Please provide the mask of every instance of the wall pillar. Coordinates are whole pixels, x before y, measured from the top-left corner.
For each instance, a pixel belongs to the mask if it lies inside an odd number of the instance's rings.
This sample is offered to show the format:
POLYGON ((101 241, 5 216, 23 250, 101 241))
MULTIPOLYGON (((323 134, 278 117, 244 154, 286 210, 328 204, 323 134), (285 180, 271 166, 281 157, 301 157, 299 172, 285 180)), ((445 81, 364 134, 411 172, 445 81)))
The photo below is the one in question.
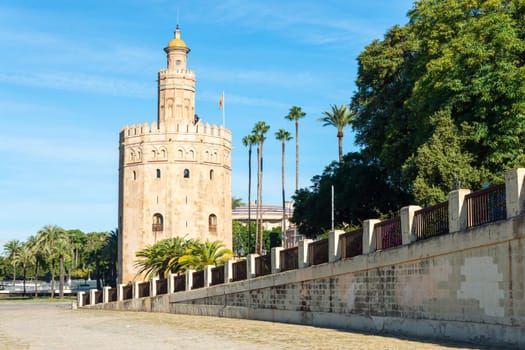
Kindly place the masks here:
POLYGON ((206 265, 204 268, 204 288, 209 287, 212 283, 212 268, 214 268, 214 266, 212 265, 206 265))
POLYGON ((272 274, 279 273, 280 271, 280 252, 285 248, 281 247, 274 247, 272 248, 271 249, 271 268, 272 274))
POLYGON ((157 277, 155 277, 150 280, 150 296, 153 297, 157 295, 157 284, 156 282, 160 279, 157 277))
POLYGON ((230 283, 233 278, 233 260, 229 260, 225 262, 224 267, 224 283, 230 283))
POLYGON ((464 203, 465 196, 472 192, 468 189, 459 189, 449 192, 448 197, 449 230, 450 233, 455 232, 466 229, 467 225, 467 218, 466 207, 464 203))
POLYGON ((255 264, 255 258, 259 256, 259 254, 248 254, 246 262, 247 262, 247 277, 248 279, 256 277, 255 264))
POLYGON ((334 262, 340 260, 341 258, 339 246, 339 240, 341 235, 345 233, 344 231, 340 230, 329 231, 328 243, 329 243, 328 251, 329 249, 329 262, 334 262))
POLYGON ((91 289, 89 290, 90 298, 90 305, 95 305, 96 302, 95 293, 99 290, 95 289, 91 289))
POLYGON ((83 297, 85 293, 86 292, 78 292, 77 295, 77 304, 79 308, 85 306, 84 304, 83 306, 83 297))
POLYGON ((174 293, 175 287, 174 280, 175 274, 170 272, 168 275, 167 280, 167 294, 171 294, 174 293))
POLYGON ((525 213, 525 188, 524 184, 525 174, 525 168, 519 168, 517 169, 510 170, 505 173, 506 201, 507 218, 514 217, 525 213))
POLYGON ((362 227, 363 225, 363 243, 362 241, 363 254, 366 254, 374 252, 376 247, 376 240, 373 233, 375 224, 380 222, 382 220, 376 219, 370 219, 364 221, 362 227))
POLYGON ((134 281, 132 286, 132 298, 134 299, 138 299, 139 297, 139 284, 142 282, 138 281, 134 281))
POLYGON ((103 293, 103 303, 108 303, 109 301, 109 290, 112 288, 108 286, 104 286, 102 291, 103 293))
POLYGON ((118 284, 117 287, 117 301, 122 301, 124 296, 123 295, 123 289, 126 284, 118 284))
POLYGON ((314 241, 311 239, 306 239, 298 242, 298 259, 299 259, 298 263, 298 267, 299 269, 308 267, 308 244, 314 241))
POLYGON ((187 270, 185 273, 185 280, 186 282, 185 291, 188 291, 192 289, 193 285, 193 274, 194 270, 187 270))
POLYGON ((406 245, 416 241, 417 238, 413 231, 414 212, 421 209, 421 206, 412 205, 410 206, 406 206, 401 208, 400 213, 401 226, 402 236, 402 245, 406 245))

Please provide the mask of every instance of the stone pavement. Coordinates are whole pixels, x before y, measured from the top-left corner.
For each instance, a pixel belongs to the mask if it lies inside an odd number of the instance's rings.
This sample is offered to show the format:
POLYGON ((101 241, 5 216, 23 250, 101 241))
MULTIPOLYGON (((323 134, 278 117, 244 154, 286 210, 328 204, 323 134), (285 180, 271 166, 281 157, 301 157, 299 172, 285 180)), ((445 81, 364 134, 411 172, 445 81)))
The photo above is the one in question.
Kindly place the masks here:
POLYGON ((405 339, 304 326, 246 320, 166 314, 91 310, 85 309, 71 310, 70 303, 45 303, 0 301, 0 349, 5 350, 32 349, 152 349, 156 350, 171 349, 227 349, 231 350, 296 349, 375 349, 400 350, 409 349, 420 350, 449 349, 492 349, 466 344, 428 342, 423 340, 405 339))

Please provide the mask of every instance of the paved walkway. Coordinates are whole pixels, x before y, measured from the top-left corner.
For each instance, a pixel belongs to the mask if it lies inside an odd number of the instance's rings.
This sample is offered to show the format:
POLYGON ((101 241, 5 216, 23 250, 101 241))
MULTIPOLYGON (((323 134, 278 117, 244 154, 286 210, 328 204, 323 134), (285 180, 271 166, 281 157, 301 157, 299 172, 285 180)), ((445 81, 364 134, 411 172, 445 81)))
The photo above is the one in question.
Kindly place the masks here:
POLYGON ((155 350, 174 349, 215 349, 242 350, 284 349, 288 350, 321 349, 337 350, 342 349, 386 349, 397 350, 412 349, 416 350, 437 349, 490 349, 466 345, 447 343, 438 344, 420 341, 378 336, 304 326, 234 319, 151 313, 118 312, 91 310, 70 310, 70 303, 41 303, 0 301, 0 349, 7 350, 30 349, 103 349, 151 349, 155 350))

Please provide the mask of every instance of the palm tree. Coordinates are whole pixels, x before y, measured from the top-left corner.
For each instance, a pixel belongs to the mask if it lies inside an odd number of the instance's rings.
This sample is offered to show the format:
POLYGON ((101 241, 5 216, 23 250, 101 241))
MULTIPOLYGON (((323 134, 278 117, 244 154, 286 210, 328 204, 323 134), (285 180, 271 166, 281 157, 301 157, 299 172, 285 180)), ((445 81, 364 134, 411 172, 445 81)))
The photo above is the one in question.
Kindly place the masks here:
POLYGON ((256 240, 256 253, 260 255, 262 251, 263 239, 262 216, 262 198, 263 176, 263 148, 264 142, 266 138, 265 135, 268 131, 270 127, 264 121, 258 121, 255 125, 252 131, 257 137, 258 143, 258 183, 257 206, 257 219, 259 224, 258 229, 256 240))
POLYGON ((251 166, 252 146, 257 143, 257 139, 254 133, 246 136, 242 139, 243 145, 248 147, 248 159, 249 157, 248 166, 248 253, 251 253, 251 224, 251 170, 251 166))
POLYGON ((104 281, 109 282, 110 287, 116 287, 117 275, 118 248, 118 228, 114 229, 116 230, 110 231, 103 245, 102 250, 102 259, 106 262, 108 266, 107 275, 104 281))
POLYGON ((36 236, 30 236, 28 239, 27 243, 34 257, 34 273, 35 293, 35 297, 38 297, 38 277, 39 267, 44 264, 45 260, 45 257, 43 253, 39 248, 37 244, 37 240, 36 236))
POLYGON ((56 225, 46 225, 40 230, 38 232, 36 239, 36 247, 47 255, 51 262, 51 297, 54 298, 55 286, 55 276, 56 260, 58 257, 59 263, 59 295, 62 299, 64 295, 64 277, 65 273, 64 264, 64 258, 69 246, 68 236, 65 230, 56 225))
POLYGON ((287 248, 286 241, 287 243, 285 232, 286 221, 285 202, 285 142, 289 141, 292 138, 289 132, 282 128, 275 134, 277 140, 281 141, 282 149, 282 167, 281 165, 282 173, 282 207, 283 213, 281 229, 281 237, 283 242, 283 246, 287 248))
POLYGON ((23 278, 23 296, 27 295, 26 294, 26 284, 27 270, 34 261, 35 263, 35 257, 31 248, 29 242, 26 242, 21 245, 18 253, 15 258, 17 262, 21 264, 22 268, 23 278))
POLYGON ((224 243, 220 241, 211 241, 207 240, 203 243, 196 241, 191 242, 186 250, 185 254, 179 259, 179 264, 182 265, 184 270, 188 270, 189 269, 198 271, 204 269, 206 265, 222 266, 226 261, 231 259, 233 255, 232 251, 226 247, 224 243))
POLYGON ((145 273, 145 278, 150 278, 157 276, 164 278, 166 277, 168 273, 176 273, 182 271, 182 267, 179 262, 179 260, 186 252, 188 248, 193 241, 179 237, 175 237, 161 240, 152 245, 150 245, 135 253, 138 259, 135 262, 135 266, 140 269, 137 274, 145 273))
POLYGON ((339 155, 339 162, 342 163, 343 159, 342 139, 344 135, 343 132, 344 127, 350 124, 356 115, 356 113, 351 112, 346 105, 331 105, 331 112, 324 111, 323 114, 326 116, 318 119, 319 122, 324 122, 323 126, 331 125, 337 128, 338 145, 339 155))
POLYGON ((19 253, 21 248, 21 244, 19 240, 11 240, 4 244, 4 250, 6 253, 8 259, 13 266, 13 287, 14 287, 16 280, 16 267, 18 263, 18 261, 16 258, 19 253))
POLYGON ((298 135, 299 129, 299 119, 303 118, 307 114, 302 111, 301 107, 293 106, 289 109, 289 114, 285 116, 286 120, 295 121, 295 130, 296 152, 296 171, 295 192, 299 191, 298 190, 299 167, 299 139, 298 135))

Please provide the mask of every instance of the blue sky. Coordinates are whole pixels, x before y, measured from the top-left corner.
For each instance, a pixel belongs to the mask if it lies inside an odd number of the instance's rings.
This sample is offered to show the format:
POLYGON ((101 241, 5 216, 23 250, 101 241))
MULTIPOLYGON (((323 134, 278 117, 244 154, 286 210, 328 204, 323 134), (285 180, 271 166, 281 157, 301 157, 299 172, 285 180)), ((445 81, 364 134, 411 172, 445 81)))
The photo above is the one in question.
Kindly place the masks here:
MULTIPOLYGON (((156 120, 156 79, 158 70, 167 66, 163 49, 172 38, 178 16, 183 38, 191 49, 188 65, 197 75, 196 112, 204 122, 220 124, 223 118, 218 106, 221 91, 225 93, 226 126, 233 131, 232 173, 233 195, 247 200, 247 150, 240 142, 258 120, 263 120, 271 126, 265 146, 264 203, 280 203, 280 144, 273 136, 282 127, 294 134, 293 123, 283 119, 292 105, 300 106, 308 114, 300 123, 300 187, 309 186, 311 177, 320 173, 329 162, 337 158, 336 130, 315 121, 333 104, 348 103, 354 91, 357 68, 356 57, 371 40, 382 39, 384 32, 396 24, 405 24, 412 0, 273 1, 211 0, 196 1, 133 0, 51 1, 0 1, 0 157, 0 245, 11 239, 24 240, 47 224, 56 224, 68 229, 78 228, 86 232, 111 230, 117 226, 118 185, 118 134, 123 125, 156 120)), ((286 155, 287 195, 293 194, 295 179, 295 142, 288 142, 286 155)), ((356 150, 349 128, 345 133, 344 152, 356 150)))

